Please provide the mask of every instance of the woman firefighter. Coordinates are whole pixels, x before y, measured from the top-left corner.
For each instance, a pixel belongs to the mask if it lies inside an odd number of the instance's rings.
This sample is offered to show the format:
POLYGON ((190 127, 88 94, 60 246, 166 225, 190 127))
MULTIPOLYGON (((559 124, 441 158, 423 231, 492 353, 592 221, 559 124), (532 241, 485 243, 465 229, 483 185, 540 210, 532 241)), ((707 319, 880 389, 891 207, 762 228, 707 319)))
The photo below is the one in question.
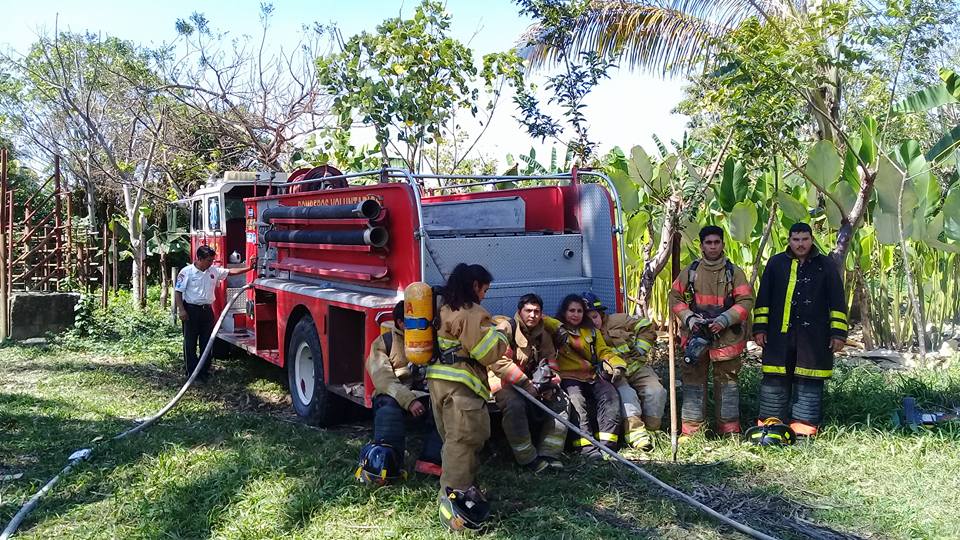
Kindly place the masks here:
POLYGON ((439 312, 439 323, 437 334, 440 356, 427 368, 426 376, 437 428, 443 440, 442 461, 443 468, 440 480, 440 518, 445 525, 454 530, 479 528, 489 513, 489 507, 476 483, 480 451, 490 435, 490 422, 486 404, 490 397, 487 370, 492 370, 499 378, 511 380, 524 375, 513 362, 506 335, 493 322, 490 314, 480 305, 493 279, 490 273, 481 265, 469 265, 461 263, 454 268, 442 292, 443 302, 439 312))

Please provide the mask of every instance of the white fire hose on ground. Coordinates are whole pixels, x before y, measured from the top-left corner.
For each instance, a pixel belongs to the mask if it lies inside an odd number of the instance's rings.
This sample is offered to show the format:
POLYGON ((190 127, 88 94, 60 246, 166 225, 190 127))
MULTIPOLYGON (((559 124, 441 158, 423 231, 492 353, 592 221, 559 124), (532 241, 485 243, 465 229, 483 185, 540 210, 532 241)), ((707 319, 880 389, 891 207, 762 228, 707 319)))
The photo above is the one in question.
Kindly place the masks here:
MULTIPOLYGON (((136 420, 137 424, 115 436, 110 440, 118 440, 143 430, 153 424, 173 408, 180 400, 193 383, 208 360, 213 348, 216 337, 222 324, 232 305, 243 292, 252 287, 252 284, 248 284, 237 291, 225 306, 211 333, 211 337, 203 351, 195 369, 176 395, 161 409, 149 417, 136 420)), ((69 456, 67 465, 28 500, 14 516, 0 535, 0 540, 9 540, 29 513, 37 506, 42 497, 48 493, 55 485, 79 463, 90 458, 94 447, 77 450, 69 456)))
POLYGON ((587 440, 599 450, 624 465, 632 469, 643 477, 663 490, 672 497, 690 505, 744 534, 760 540, 778 540, 777 538, 758 531, 736 521, 716 511, 677 489, 658 479, 638 465, 627 459, 615 451, 610 449, 574 424, 556 413, 522 388, 518 386, 512 387, 529 401, 551 417, 561 422, 570 430, 587 440))

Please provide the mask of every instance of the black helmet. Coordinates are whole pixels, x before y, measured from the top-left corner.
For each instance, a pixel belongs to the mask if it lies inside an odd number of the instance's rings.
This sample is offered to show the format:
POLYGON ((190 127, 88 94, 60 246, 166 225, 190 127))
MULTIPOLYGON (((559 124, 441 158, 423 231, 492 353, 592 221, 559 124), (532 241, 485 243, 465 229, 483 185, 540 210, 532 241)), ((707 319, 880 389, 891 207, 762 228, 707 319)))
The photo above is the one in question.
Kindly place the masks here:
POLYGON ((478 530, 489 515, 490 509, 489 503, 485 499, 481 491, 476 486, 472 486, 465 491, 448 488, 444 489, 446 496, 441 495, 440 500, 439 516, 442 522, 451 530, 458 531, 466 529, 473 530, 478 530))
POLYGON ((354 475, 360 482, 371 485, 383 486, 403 478, 406 474, 402 466, 402 460, 398 453, 392 446, 381 443, 371 443, 366 445, 361 449, 358 466, 354 475))
POLYGON ((597 295, 592 292, 583 292, 582 297, 586 305, 587 311, 595 311, 604 312, 608 309, 602 302, 597 295))
POLYGON ((777 418, 768 418, 759 425, 751 428, 746 431, 743 436, 745 441, 758 446, 786 446, 794 444, 796 440, 796 435, 793 429, 783 423, 777 418))

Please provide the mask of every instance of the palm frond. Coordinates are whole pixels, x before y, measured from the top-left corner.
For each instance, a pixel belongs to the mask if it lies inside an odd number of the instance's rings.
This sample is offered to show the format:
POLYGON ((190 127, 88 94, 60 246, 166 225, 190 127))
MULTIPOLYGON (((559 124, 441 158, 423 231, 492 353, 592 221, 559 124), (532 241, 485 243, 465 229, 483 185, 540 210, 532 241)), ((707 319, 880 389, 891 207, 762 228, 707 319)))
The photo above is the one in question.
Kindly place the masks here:
MULTIPOLYGON (((567 54, 574 56, 582 52, 592 51, 622 61, 631 69, 667 76, 687 73, 708 55, 712 41, 750 17, 780 15, 784 2, 776 0, 671 0, 649 1, 623 0, 594 0, 589 7, 575 22, 573 41, 567 54)), ((560 52, 542 39, 544 30, 534 24, 521 37, 521 51, 528 61, 529 69, 535 70, 553 65, 561 58, 560 52)))

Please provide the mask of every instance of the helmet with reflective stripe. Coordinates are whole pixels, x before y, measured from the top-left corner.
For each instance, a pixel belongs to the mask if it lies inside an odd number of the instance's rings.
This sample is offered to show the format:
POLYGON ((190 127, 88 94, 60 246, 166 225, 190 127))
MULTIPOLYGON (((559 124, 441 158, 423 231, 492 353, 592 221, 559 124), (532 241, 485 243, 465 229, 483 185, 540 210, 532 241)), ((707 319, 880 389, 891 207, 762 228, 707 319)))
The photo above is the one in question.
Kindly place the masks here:
POLYGON ((606 312, 607 308, 602 302, 597 295, 592 292, 583 292, 582 297, 586 305, 588 311, 594 310, 602 312, 606 312))
POLYGON ((441 495, 440 499, 439 516, 441 520, 449 529, 457 531, 468 529, 473 530, 478 530, 489 515, 490 506, 483 496, 482 492, 476 486, 472 486, 465 491, 449 488, 445 488, 445 496, 441 495))
POLYGON ((402 467, 402 460, 400 455, 392 446, 381 443, 371 443, 364 446, 360 453, 359 461, 355 476, 360 482, 375 486, 383 486, 404 478, 406 474, 402 467))
POLYGON ((758 446, 786 446, 794 444, 796 440, 796 435, 793 429, 783 423, 777 418, 768 418, 761 424, 748 429, 743 436, 745 441, 758 446))

